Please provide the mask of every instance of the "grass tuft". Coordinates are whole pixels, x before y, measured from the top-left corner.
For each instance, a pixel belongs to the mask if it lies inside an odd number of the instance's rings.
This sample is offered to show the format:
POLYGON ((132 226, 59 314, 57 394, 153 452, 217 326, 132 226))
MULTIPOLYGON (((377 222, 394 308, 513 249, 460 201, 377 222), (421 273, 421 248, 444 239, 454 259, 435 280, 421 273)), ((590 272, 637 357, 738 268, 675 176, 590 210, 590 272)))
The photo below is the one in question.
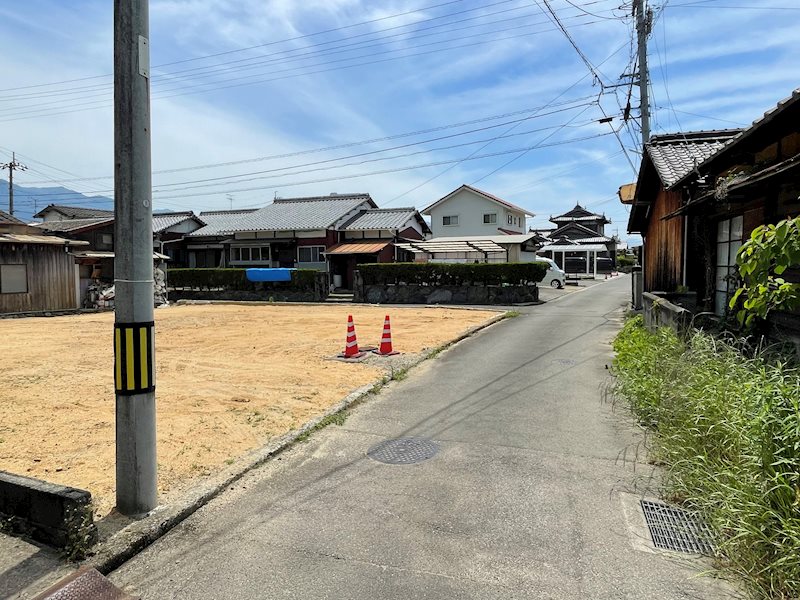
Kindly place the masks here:
POLYGON ((628 321, 614 343, 614 394, 627 402, 636 418, 653 432, 653 460, 665 466, 665 496, 703 514, 711 526, 720 555, 718 568, 741 577, 755 598, 800 598, 800 371, 784 358, 762 351, 744 353, 734 344, 697 330, 684 341, 667 328, 651 333, 644 328, 641 316, 628 321))

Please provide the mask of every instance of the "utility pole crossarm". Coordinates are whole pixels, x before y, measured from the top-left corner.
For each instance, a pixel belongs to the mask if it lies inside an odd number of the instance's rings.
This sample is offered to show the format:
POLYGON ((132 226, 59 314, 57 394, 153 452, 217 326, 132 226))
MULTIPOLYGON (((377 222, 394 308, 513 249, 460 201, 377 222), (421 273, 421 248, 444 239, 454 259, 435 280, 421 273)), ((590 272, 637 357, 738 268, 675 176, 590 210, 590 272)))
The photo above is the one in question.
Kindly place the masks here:
POLYGON ((12 151, 12 158, 11 162, 0 164, 0 169, 4 170, 9 169, 9 177, 8 181, 9 187, 9 214, 13 216, 14 212, 13 187, 13 175, 15 170, 20 171, 28 170, 26 166, 16 160, 15 153, 12 151))

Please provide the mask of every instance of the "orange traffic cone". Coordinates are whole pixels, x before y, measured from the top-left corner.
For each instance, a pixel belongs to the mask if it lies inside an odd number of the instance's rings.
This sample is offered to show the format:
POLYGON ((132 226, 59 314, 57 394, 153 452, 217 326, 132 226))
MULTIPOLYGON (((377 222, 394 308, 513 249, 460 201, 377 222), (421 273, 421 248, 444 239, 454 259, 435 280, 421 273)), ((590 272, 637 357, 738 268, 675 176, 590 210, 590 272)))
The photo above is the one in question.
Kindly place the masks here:
POLYGON ((398 352, 393 351, 392 342, 390 320, 389 315, 386 315, 384 325, 382 337, 379 349, 374 351, 377 354, 385 356, 394 355, 398 354, 398 352))
POLYGON ((356 336, 355 328, 352 315, 349 315, 348 318, 346 344, 344 351, 340 356, 344 358, 357 358, 363 356, 365 352, 360 352, 359 349, 356 336))

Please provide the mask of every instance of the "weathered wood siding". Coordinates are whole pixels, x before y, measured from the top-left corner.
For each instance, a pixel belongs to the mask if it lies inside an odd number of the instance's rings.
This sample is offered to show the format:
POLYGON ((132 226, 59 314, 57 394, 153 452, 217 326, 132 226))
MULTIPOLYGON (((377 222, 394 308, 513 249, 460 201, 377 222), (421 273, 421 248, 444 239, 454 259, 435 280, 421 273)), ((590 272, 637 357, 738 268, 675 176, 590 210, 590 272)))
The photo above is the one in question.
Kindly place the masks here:
POLYGON ((681 198, 679 193, 665 191, 661 189, 658 194, 656 200, 652 206, 645 241, 644 291, 662 291, 669 292, 674 291, 682 283, 683 241, 683 225, 684 221, 682 217, 675 217, 665 220, 661 220, 664 216, 680 208, 681 204, 681 198))
POLYGON ((0 313, 8 313, 72 309, 76 308, 75 269, 75 258, 66 252, 63 246, 27 244, 0 244, 0 264, 25 264, 27 268, 28 293, 0 293, 0 313))

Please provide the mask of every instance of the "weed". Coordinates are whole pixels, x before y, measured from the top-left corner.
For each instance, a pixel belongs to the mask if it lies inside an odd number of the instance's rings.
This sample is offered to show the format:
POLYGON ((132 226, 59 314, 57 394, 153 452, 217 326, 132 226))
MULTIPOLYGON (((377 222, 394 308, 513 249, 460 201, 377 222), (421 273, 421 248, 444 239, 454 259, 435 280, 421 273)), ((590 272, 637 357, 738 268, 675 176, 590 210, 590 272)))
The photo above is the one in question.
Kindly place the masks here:
POLYGON ((394 381, 401 381, 407 379, 409 368, 401 368, 399 369, 392 369, 390 379, 394 381))
POLYGON ((506 319, 515 318, 520 316, 521 312, 516 310, 512 310, 504 313, 503 317, 506 319))
POLYGON ((307 441, 313 433, 322 429, 332 424, 338 425, 340 426, 344 424, 347 418, 347 411, 342 410, 336 413, 326 416, 319 421, 314 427, 310 428, 296 438, 296 441, 301 442, 307 441))
POLYGON ((800 370, 780 357, 763 350, 746 348, 745 355, 738 344, 698 331, 690 334, 684 342, 668 329, 650 333, 643 326, 641 316, 628 321, 614 343, 615 395, 627 401, 637 419, 656 433, 651 437, 653 460, 665 464, 665 496, 702 513, 711 525, 721 557, 718 566, 743 578, 755 598, 800 598, 800 413, 800 370))
POLYGON ((227 465, 231 465, 234 463, 234 459, 233 458, 229 458, 224 461, 224 463, 227 465))

